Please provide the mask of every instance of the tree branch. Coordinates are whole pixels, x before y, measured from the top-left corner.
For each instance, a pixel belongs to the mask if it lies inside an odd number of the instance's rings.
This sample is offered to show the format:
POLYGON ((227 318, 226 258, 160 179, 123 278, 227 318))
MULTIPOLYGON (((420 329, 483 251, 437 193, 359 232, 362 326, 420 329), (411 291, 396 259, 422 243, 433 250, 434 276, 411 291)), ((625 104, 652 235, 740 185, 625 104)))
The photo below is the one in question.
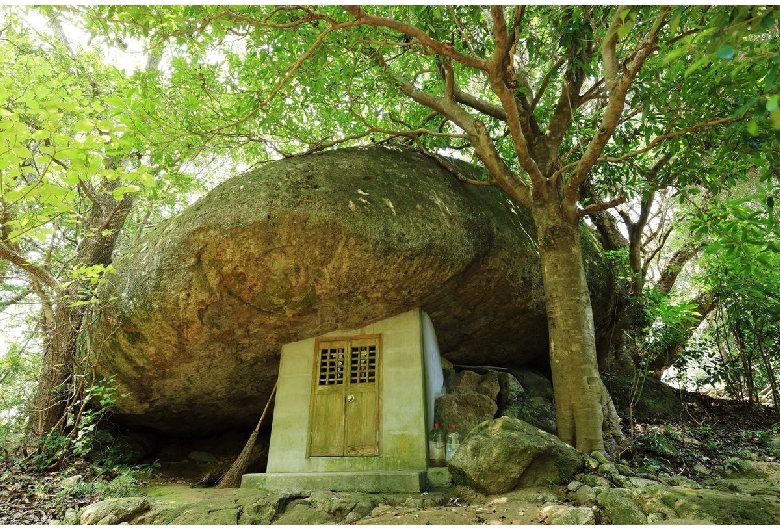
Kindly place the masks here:
MULTIPOLYGON (((545 180, 544 176, 534 160, 530 155, 529 147, 521 126, 520 118, 521 114, 512 88, 506 85, 504 73, 504 58, 498 50, 499 43, 492 59, 488 73, 491 86, 499 98, 507 116, 507 124, 510 131, 516 155, 521 167, 527 172, 535 188, 543 190, 545 180)), ((494 26, 498 26, 499 30, 494 30, 494 34, 501 35, 500 27, 506 27, 503 23, 503 12, 500 7, 494 6, 490 9, 494 17, 494 26)))
POLYGON ((482 113, 504 122, 507 122, 507 116, 505 110, 501 107, 480 99, 472 95, 461 90, 456 87, 453 94, 456 102, 466 105, 482 113))
POLYGON ((698 123, 684 129, 660 135, 655 138, 646 146, 642 148, 625 154, 618 157, 601 157, 596 161, 600 163, 606 162, 611 163, 621 162, 647 152, 653 149, 666 140, 682 135, 687 134, 701 128, 708 127, 713 127, 730 124, 738 121, 742 118, 720 118, 698 123))
POLYGON ((577 164, 567 184, 564 194, 563 207, 566 212, 574 209, 578 199, 578 189, 599 157, 611 137, 623 111, 628 90, 645 61, 656 48, 657 33, 670 8, 662 9, 650 31, 638 45, 635 57, 619 78, 617 74, 617 61, 616 57, 617 31, 623 22, 619 15, 626 7, 617 7, 602 48, 606 86, 609 92, 609 97, 598 132, 593 138, 577 164))
POLYGON ((46 270, 30 262, 26 259, 18 254, 3 241, 0 241, 0 257, 5 259, 25 272, 31 277, 39 281, 46 286, 57 289, 60 283, 46 270))
POLYGON ((695 241, 688 241, 679 249, 673 254, 655 285, 655 289, 664 294, 668 294, 673 287, 684 265, 699 253, 705 245, 703 242, 695 241))
POLYGON ((626 197, 622 195, 611 200, 591 204, 579 210, 579 217, 581 218, 585 216, 603 211, 612 208, 621 204, 625 203, 626 197))
POLYGON ((536 108, 541 98, 544 94, 548 86, 553 73, 566 63, 566 58, 561 58, 546 72, 543 78, 538 91, 533 97, 531 104, 531 111, 536 108))
POLYGON ((428 150, 423 148, 423 154, 431 158, 441 167, 450 173, 451 173, 460 181, 471 185, 484 186, 492 186, 496 185, 495 180, 484 180, 486 181, 472 179, 464 176, 455 166, 442 157, 428 150))
POLYGON ((4 311, 5 309, 22 301, 34 291, 28 288, 25 288, 15 294, 9 299, 0 300, 0 312, 4 311))
POLYGON ((417 40, 423 45, 429 48, 438 54, 450 57, 459 63, 469 67, 484 71, 488 70, 486 61, 459 52, 451 45, 440 42, 426 34, 424 31, 416 27, 390 18, 371 16, 364 12, 360 6, 352 5, 340 6, 355 17, 355 21, 348 25, 367 25, 392 29, 417 40))
POLYGON ((460 33, 462 38, 472 55, 475 56, 477 55, 474 50, 473 46, 462 24, 457 16, 453 6, 449 5, 448 10, 460 33))
POLYGON ((221 125, 213 129, 209 135, 212 139, 225 129, 232 128, 246 122, 272 101, 294 74, 301 66, 315 51, 320 46, 327 35, 337 30, 349 27, 353 27, 361 23, 354 21, 340 23, 330 22, 331 25, 320 33, 308 49, 298 57, 291 67, 286 71, 283 77, 272 90, 268 93, 267 97, 242 117, 229 123, 221 125))

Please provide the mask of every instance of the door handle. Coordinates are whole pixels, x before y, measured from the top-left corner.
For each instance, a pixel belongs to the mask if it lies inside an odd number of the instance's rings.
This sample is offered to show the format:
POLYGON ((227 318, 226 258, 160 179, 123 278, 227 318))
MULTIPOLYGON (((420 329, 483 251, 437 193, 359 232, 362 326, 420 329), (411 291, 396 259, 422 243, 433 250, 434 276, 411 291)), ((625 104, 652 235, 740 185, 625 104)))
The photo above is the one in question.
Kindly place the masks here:
POLYGON ((353 394, 349 394, 347 397, 347 401, 350 402, 356 401, 355 400, 355 396, 353 394))

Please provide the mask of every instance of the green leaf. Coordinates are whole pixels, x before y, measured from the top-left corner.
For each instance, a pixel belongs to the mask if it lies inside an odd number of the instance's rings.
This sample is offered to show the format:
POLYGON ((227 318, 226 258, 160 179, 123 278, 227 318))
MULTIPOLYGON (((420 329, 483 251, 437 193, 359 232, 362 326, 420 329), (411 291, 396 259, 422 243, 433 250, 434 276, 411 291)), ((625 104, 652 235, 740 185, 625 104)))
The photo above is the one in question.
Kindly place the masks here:
POLYGON ((755 119, 753 119, 748 122, 746 127, 749 134, 753 136, 757 136, 758 134, 758 124, 755 119))
POLYGON ((124 185, 126 186, 121 186, 112 191, 112 195, 114 199, 118 201, 122 199, 126 193, 137 193, 142 189, 136 185, 124 185))
POLYGON ((733 60, 735 53, 735 49, 731 46, 728 45, 720 47, 716 52, 717 57, 724 60, 733 60))
POLYGON ((671 34, 674 35, 676 34, 680 24, 682 12, 678 12, 672 19, 670 23, 669 29, 671 34))
POLYGON ((2 196, 4 202, 12 203, 23 197, 25 194, 25 190, 19 189, 15 189, 7 192, 2 196))
POLYGON ((687 68, 684 73, 684 77, 688 77, 694 72, 699 69, 706 64, 710 62, 709 58, 705 56, 700 58, 687 68))
POLYGON ((93 121, 86 119, 81 120, 77 121, 73 128, 75 132, 85 133, 90 132, 94 129, 95 125, 93 121))
POLYGON ((774 12, 769 12, 761 19, 760 26, 761 30, 766 31, 774 27, 775 18, 774 16, 774 12))
POLYGON ((141 171, 138 176, 139 180, 145 187, 150 188, 155 186, 156 182, 153 176, 147 171, 141 171))
POLYGON ((70 186, 75 186, 79 183, 80 179, 78 173, 72 170, 68 170, 64 175, 63 179, 66 184, 70 186))
POLYGON ((743 115, 747 111, 754 106, 755 106, 758 101, 758 98, 751 98, 750 100, 736 110, 731 116, 733 118, 737 118, 743 115))
POLYGON ((620 40, 623 40, 630 32, 633 28, 635 24, 635 20, 628 20, 621 25, 617 30, 617 34, 620 40))
POLYGON ((778 95, 776 94, 771 96, 767 99, 766 105, 766 109, 768 112, 772 112, 774 110, 778 108, 778 95))
POLYGON ((776 108, 770 112, 770 119, 772 123, 772 127, 775 129, 780 129, 780 108, 776 108))
POLYGON ((21 146, 14 146, 11 150, 14 154, 21 158, 26 160, 32 156, 31 151, 27 147, 21 146))

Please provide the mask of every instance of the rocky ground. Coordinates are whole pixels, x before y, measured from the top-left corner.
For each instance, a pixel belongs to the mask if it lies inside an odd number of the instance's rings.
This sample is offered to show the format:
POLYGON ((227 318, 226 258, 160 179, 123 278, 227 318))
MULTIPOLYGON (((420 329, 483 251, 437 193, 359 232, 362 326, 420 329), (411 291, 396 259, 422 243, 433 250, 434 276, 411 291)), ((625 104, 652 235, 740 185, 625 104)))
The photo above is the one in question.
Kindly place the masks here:
POLYGON ((10 460, 0 464, 0 524, 96 523, 179 524, 631 524, 684 522, 706 524, 780 524, 780 440, 777 417, 771 409, 752 410, 731 402, 699 397, 684 401, 685 415, 678 412, 662 421, 635 422, 632 429, 624 427, 632 443, 614 463, 587 459, 585 468, 567 483, 524 488, 502 494, 484 495, 463 486, 449 485, 418 494, 368 494, 326 491, 269 492, 257 490, 191 487, 203 473, 218 464, 205 455, 191 454, 189 465, 183 461, 133 469, 103 468, 78 462, 60 471, 34 471, 10 460))
POLYGON ((611 473, 601 467, 583 474, 570 484, 520 489, 501 495, 482 495, 466 488, 449 486, 418 494, 368 494, 326 491, 304 492, 269 492, 256 490, 195 488, 172 477, 156 477, 140 487, 135 496, 98 502, 82 508, 96 497, 61 496, 44 492, 62 488, 62 479, 49 475, 32 482, 28 476, 16 478, 15 493, 3 499, 4 524, 46 524, 54 519, 73 524, 107 524, 128 521, 134 524, 532 524, 643 524, 647 523, 750 524, 780 524, 780 464, 764 460, 741 460, 743 467, 727 472, 724 476, 696 482, 688 478, 660 473, 653 479, 611 473))

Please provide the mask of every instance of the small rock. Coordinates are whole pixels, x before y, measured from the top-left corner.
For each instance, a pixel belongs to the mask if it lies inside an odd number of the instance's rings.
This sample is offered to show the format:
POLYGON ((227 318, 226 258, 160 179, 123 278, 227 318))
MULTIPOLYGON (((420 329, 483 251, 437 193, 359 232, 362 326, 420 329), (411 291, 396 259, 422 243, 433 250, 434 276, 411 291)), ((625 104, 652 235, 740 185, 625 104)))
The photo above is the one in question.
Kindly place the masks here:
POLYGON ((769 440, 767 445, 770 452, 772 454, 777 458, 780 458, 780 436, 775 436, 769 440))
POLYGON ((572 507, 556 505, 545 506, 540 510, 546 523, 552 525, 595 525, 595 515, 592 508, 588 507, 572 507))
POLYGON ((639 488, 644 488, 652 486, 657 486, 661 484, 660 482, 653 480, 644 478, 636 477, 627 477, 625 481, 624 485, 628 487, 639 488))
POLYGON ((581 455, 573 448, 554 436, 523 421, 506 417, 480 423, 464 441, 449 463, 449 470, 455 484, 465 484, 487 494, 503 493, 522 486, 560 484, 562 479, 573 476, 581 466, 581 455))
POLYGON ((129 520, 145 511, 149 509, 149 504, 146 498, 140 497, 129 497, 127 498, 109 499, 101 501, 91 505, 84 509, 80 516, 80 524, 84 525, 93 524, 98 524, 107 517, 112 515, 116 517, 116 522, 121 522, 129 520))
POLYGON ((723 474, 728 477, 749 478, 763 478, 767 476, 767 473, 760 468, 754 461, 734 457, 726 460, 724 466, 723 474))
POLYGON ((83 475, 78 474, 69 477, 63 478, 60 485, 63 490, 71 490, 76 489, 82 485, 83 485, 83 475))
POLYGON ((598 468, 598 472, 612 476, 619 475, 617 468, 614 464, 610 462, 601 463, 598 468))
POLYGON ((549 379, 537 372, 522 368, 513 370, 511 372, 522 386, 527 394, 532 397, 541 397, 543 400, 552 401, 554 394, 552 385, 549 379))
POLYGON ((708 468, 701 464, 697 464, 693 466, 693 471, 701 475, 708 476, 712 473, 711 472, 708 468))
POLYGON ((66 509, 66 511, 60 524, 67 525, 75 525, 79 524, 79 515, 78 511, 72 508, 66 509))
POLYGON ((598 461, 594 458, 590 456, 586 455, 584 458, 586 466, 590 469, 594 470, 598 469, 599 465, 600 465, 598 461))
POLYGON ((100 525, 116 525, 120 523, 119 519, 116 515, 112 514, 109 514, 95 524, 100 525))
POLYGON ((590 486, 582 485, 576 491, 572 493, 571 497, 578 505, 585 506, 590 506, 596 503, 596 501, 598 490, 597 490, 590 486))
POLYGON ((604 464, 611 463, 610 461, 603 452, 599 451, 595 451, 591 453, 591 457, 593 458, 601 464, 604 464))
POLYGON ((627 477, 623 475, 618 474, 614 474, 609 477, 613 484, 619 487, 625 488, 632 487, 627 477))
POLYGON ((567 491, 572 492, 576 492, 582 485, 583 487, 583 483, 575 480, 575 481, 570 482, 567 486, 567 491))
POLYGON ((511 373, 503 372, 499 372, 497 375, 500 386, 500 391, 498 396, 499 412, 506 406, 514 403, 522 399, 525 394, 525 390, 515 377, 511 373))
POLYGON ((483 422, 493 419, 497 410, 496 401, 487 395, 480 393, 468 393, 463 392, 442 395, 435 400, 435 420, 448 429, 452 424, 456 424, 462 441, 471 431, 474 427, 483 422))
POLYGON ((585 474, 580 480, 585 484, 592 487, 596 487, 599 486, 608 488, 612 486, 609 480, 605 478, 598 475, 590 474, 585 474))
POLYGON ((203 463, 210 463, 214 462, 218 460, 216 456, 210 453, 203 451, 193 451, 188 454, 188 458, 193 461, 203 463))
POLYGON ((497 371, 488 371, 484 376, 470 370, 465 370, 444 381, 447 388, 447 393, 454 394, 465 394, 476 393, 488 396, 492 401, 496 402, 500 393, 501 387, 497 371))

